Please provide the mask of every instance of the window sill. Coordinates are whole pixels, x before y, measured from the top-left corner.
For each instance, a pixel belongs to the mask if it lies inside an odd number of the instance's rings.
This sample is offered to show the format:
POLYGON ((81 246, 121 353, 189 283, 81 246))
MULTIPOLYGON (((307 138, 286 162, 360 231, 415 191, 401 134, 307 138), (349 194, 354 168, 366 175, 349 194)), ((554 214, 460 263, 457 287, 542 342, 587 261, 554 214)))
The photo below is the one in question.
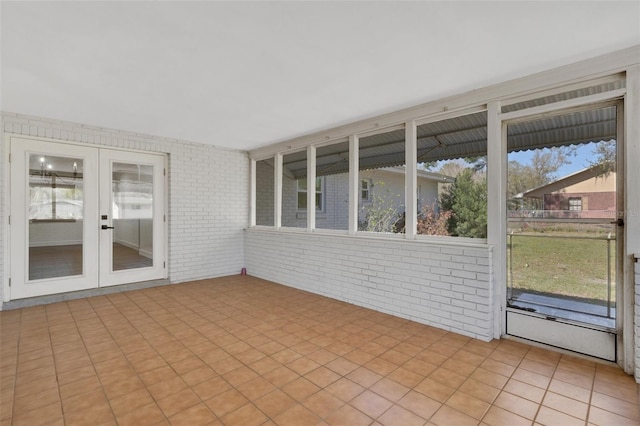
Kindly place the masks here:
POLYGON ((305 228, 283 227, 277 229, 272 226, 257 225, 253 227, 245 228, 245 231, 287 234, 293 234, 326 237, 332 237, 351 238, 365 240, 378 240, 383 241, 406 242, 413 244, 420 244, 477 248, 491 248, 486 239, 479 239, 460 237, 436 236, 419 235, 414 238, 409 238, 404 234, 389 234, 359 231, 354 235, 349 234, 348 231, 340 230, 321 229, 316 228, 310 232, 305 228))

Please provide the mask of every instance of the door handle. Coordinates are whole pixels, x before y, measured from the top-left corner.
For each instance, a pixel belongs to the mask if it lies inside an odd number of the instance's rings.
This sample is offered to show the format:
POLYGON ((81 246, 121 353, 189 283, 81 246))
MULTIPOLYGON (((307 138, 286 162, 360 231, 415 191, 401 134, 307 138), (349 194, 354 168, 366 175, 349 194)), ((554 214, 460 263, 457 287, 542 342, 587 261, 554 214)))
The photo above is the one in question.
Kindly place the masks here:
POLYGON ((101 228, 102 230, 113 229, 115 228, 112 226, 102 225, 101 228))
POLYGON ((612 224, 615 224, 619 227, 623 227, 624 225, 624 219, 622 218, 618 218, 617 220, 609 222, 612 224))

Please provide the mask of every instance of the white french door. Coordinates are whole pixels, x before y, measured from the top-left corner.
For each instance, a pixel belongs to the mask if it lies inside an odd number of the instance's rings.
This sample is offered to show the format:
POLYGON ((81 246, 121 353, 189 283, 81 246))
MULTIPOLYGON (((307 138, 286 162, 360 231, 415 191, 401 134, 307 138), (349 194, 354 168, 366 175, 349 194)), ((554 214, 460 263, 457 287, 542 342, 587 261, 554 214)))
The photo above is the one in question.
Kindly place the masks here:
POLYGON ((164 156, 74 145, 11 136, 10 146, 11 152, 11 299, 16 299, 165 278, 164 171, 164 156))

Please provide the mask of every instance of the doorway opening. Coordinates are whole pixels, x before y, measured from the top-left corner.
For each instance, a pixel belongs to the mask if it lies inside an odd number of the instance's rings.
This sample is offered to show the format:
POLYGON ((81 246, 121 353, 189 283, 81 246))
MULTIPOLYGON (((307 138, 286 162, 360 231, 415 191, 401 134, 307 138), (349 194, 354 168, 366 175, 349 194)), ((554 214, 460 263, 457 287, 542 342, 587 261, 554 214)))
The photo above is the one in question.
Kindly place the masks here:
POLYGON ((617 360, 618 309, 620 298, 619 283, 621 266, 619 252, 621 245, 623 223, 617 219, 622 193, 622 175, 618 160, 619 143, 618 130, 621 117, 619 102, 612 102, 536 117, 507 124, 507 304, 506 325, 508 334, 613 361, 617 360))

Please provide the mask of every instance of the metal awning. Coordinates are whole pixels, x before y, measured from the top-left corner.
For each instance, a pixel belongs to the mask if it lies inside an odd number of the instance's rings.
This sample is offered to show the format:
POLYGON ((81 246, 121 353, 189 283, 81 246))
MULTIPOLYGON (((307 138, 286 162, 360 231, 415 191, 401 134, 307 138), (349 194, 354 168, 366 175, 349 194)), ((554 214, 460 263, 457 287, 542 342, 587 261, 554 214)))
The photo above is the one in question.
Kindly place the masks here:
MULTIPOLYGON (((507 129, 508 139, 507 152, 523 151, 539 148, 569 146, 616 139, 616 109, 613 105, 606 107, 546 117, 540 119, 510 124, 507 129)), ((487 112, 472 114, 420 125, 417 129, 418 162, 431 162, 485 156, 487 151, 487 112)), ((360 138, 359 166, 361 170, 403 165, 405 160, 404 128, 360 138)), ((318 176, 348 172, 349 166, 348 144, 342 143, 322 148, 316 159, 318 176)), ((284 155, 284 168, 296 178, 306 177, 306 151, 284 155)))

